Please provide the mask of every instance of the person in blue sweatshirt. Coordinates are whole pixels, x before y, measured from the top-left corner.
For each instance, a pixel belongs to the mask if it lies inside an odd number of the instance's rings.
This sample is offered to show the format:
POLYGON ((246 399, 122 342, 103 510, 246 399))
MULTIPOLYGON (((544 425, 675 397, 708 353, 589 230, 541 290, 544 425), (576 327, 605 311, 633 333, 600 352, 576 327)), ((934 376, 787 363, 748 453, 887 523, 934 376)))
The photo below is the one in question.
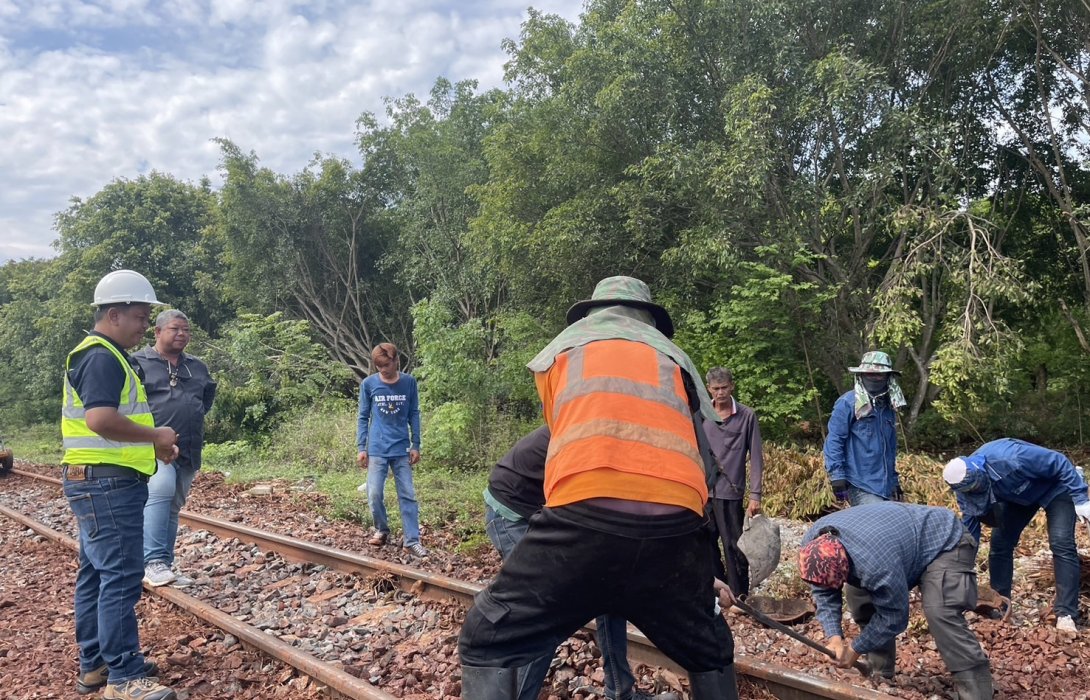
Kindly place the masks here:
POLYGON ((1075 541, 1074 528, 1076 517, 1090 522, 1090 501, 1087 484, 1070 460, 1060 453, 1022 440, 1003 438, 986 443, 969 456, 952 459, 944 468, 943 477, 954 491, 966 527, 979 542, 982 523, 992 527, 989 557, 990 585, 1000 594, 1010 598, 1013 574, 1013 553, 1022 532, 1040 509, 1045 510, 1050 548, 1052 552, 1056 584, 1056 628, 1064 632, 1075 633, 1080 581, 1080 564, 1075 541))
POLYGON ((384 486, 388 473, 393 472, 404 534, 403 545, 408 552, 417 557, 425 557, 429 554, 420 542, 419 513, 412 477, 412 467, 420 460, 420 415, 417 382, 413 376, 400 372, 397 348, 391 343, 381 343, 371 353, 373 364, 378 371, 362 381, 360 391, 357 438, 358 453, 357 464, 367 471, 366 492, 375 527, 374 533, 367 543, 373 546, 385 546, 390 532, 384 498, 384 486))

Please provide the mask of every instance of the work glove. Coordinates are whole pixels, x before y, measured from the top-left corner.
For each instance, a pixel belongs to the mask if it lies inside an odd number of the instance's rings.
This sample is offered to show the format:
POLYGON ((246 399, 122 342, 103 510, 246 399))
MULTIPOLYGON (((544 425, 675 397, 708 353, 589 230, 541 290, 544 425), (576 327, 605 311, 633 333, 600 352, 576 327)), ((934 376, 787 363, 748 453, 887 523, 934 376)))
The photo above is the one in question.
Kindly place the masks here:
POLYGON ((1090 523, 1090 502, 1085 502, 1081 504, 1076 505, 1074 509, 1077 517, 1082 521, 1090 523))
POLYGON ((831 481, 831 484, 836 500, 841 501, 848 501, 848 490, 850 486, 847 480, 841 479, 831 481))

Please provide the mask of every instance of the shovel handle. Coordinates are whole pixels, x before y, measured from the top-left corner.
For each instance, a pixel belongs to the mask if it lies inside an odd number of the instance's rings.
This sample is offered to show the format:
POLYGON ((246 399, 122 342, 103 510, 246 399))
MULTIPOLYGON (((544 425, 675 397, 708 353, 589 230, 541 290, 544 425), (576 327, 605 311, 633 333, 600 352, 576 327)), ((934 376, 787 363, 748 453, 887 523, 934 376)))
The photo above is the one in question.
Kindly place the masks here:
MULTIPOLYGON (((829 648, 817 642, 789 627, 759 612, 750 606, 745 601, 736 598, 735 603, 740 609, 762 624, 783 633, 821 653, 835 660, 839 657, 829 648)), ((863 660, 857 660, 852 665, 864 676, 869 676, 872 670, 863 660)))

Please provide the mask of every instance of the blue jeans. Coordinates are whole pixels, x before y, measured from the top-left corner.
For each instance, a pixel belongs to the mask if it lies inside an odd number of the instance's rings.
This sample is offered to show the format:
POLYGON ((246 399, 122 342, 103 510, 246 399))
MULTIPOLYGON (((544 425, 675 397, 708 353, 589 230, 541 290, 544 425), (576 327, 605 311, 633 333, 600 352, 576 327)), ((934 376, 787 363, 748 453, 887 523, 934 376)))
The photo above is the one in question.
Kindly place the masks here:
POLYGON ((179 467, 174 463, 166 463, 159 461, 157 471, 148 482, 148 497, 144 513, 143 558, 145 564, 155 561, 164 561, 169 565, 173 565, 175 544, 178 528, 179 513, 186 501, 196 474, 198 470, 179 467))
POLYGON ((850 486, 848 490, 848 501, 851 506, 855 506, 886 502, 887 499, 858 488, 854 486, 850 486))
POLYGON ((84 672, 108 665, 110 684, 121 683, 144 676, 144 658, 140 651, 135 606, 141 596, 143 572, 142 546, 143 510, 148 494, 146 481, 134 477, 94 478, 83 481, 63 481, 64 493, 79 524, 80 553, 74 600, 75 630, 79 653, 79 669, 84 672))
MULTIPOLYGON (((612 616, 598 616, 596 620, 598 646, 602 651, 605 676, 606 697, 624 700, 630 699, 635 682, 635 678, 627 661, 627 623, 623 618, 612 616), (621 688, 620 694, 614 689, 621 688)), ((496 513, 490 506, 485 505, 486 533, 503 559, 507 559, 517 544, 529 530, 529 520, 512 521, 496 513)), ((553 653, 537 658, 527 666, 519 667, 517 700, 536 700, 551 665, 553 653)))
POLYGON ((392 470, 396 489, 404 534, 403 546, 410 546, 420 542, 419 519, 419 507, 415 495, 410 464, 408 455, 394 457, 368 457, 367 496, 375 527, 379 532, 386 533, 390 531, 384 499, 384 486, 388 472, 392 470))
MULTIPOLYGON (((1075 514, 1073 501, 1069 495, 1059 495, 1045 509, 1049 542, 1052 553, 1056 584, 1056 598, 1055 607, 1057 615, 1077 617, 1080 580, 1080 565, 1075 542, 1075 514)), ((1013 552, 1022 532, 1039 510, 1038 505, 1026 506, 1001 501, 1001 513, 998 526, 992 529, 989 559, 990 585, 1002 595, 1010 597, 1013 573, 1013 552)))

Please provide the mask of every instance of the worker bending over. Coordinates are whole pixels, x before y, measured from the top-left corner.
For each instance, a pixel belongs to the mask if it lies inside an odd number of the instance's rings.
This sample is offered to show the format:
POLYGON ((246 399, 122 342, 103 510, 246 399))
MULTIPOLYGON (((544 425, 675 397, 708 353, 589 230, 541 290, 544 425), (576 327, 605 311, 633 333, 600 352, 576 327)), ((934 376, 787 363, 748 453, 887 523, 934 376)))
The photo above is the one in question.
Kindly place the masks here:
POLYGON ((937 507, 888 502, 855 506, 820 518, 804 536, 799 554, 799 575, 810 584, 819 619, 832 650, 837 654, 836 665, 847 669, 864 653, 874 672, 892 679, 896 660, 896 636, 908 627, 910 590, 919 585, 925 617, 942 659, 953 674, 959 700, 991 700, 993 692, 989 661, 962 614, 977 604, 975 563, 976 540, 968 533, 952 511, 937 507), (844 596, 861 633, 854 641, 845 638, 842 629, 842 600, 844 596))

